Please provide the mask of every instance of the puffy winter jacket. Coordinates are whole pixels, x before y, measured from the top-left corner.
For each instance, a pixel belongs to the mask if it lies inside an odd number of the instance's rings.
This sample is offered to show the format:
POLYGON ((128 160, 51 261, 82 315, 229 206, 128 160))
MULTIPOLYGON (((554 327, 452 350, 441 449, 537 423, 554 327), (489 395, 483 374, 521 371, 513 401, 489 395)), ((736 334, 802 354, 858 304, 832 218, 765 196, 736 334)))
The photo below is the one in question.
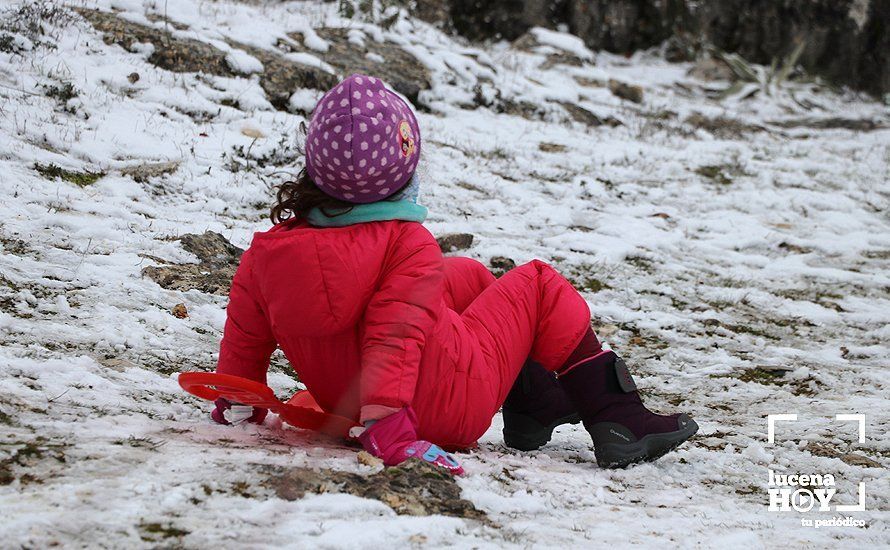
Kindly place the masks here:
MULTIPOLYGON (((421 420, 421 433, 444 444, 465 445, 480 434, 457 437, 461 427, 487 424, 495 411, 467 411, 466 377, 454 374, 462 368, 457 333, 452 326, 458 315, 445 306, 442 253, 434 237, 420 223, 395 221, 366 223, 339 228, 318 229, 293 221, 274 226, 270 231, 256 234, 234 277, 217 372, 238 375, 264 382, 270 354, 279 346, 323 409, 356 419, 378 417, 412 404, 421 420), (431 422, 430 416, 453 415, 454 421, 431 422)), ((492 401, 492 391, 480 386, 483 402, 492 401)), ((462 366, 469 367, 469 356, 462 366)))
POLYGON ((448 258, 448 270, 436 239, 418 222, 384 221, 321 229, 290 220, 255 236, 234 277, 217 371, 264 382, 270 357, 278 345, 323 409, 358 420, 381 418, 410 404, 416 412, 419 437, 447 447, 469 447, 485 432, 529 354, 553 370, 566 358, 589 325, 589 307, 567 281, 545 263, 535 261, 515 269, 495 283, 490 273, 475 260, 448 258))

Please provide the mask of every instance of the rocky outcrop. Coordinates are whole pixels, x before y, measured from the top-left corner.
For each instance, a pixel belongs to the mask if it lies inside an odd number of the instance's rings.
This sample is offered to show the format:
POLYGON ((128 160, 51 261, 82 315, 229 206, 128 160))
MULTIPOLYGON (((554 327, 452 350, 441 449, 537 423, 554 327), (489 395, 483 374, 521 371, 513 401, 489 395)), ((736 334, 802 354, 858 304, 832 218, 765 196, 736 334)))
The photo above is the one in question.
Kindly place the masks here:
POLYGON ((303 46, 303 36, 297 32, 291 35, 297 44, 289 44, 292 48, 311 53, 335 68, 344 76, 354 73, 374 74, 380 77, 397 91, 409 99, 414 105, 419 106, 418 96, 420 92, 430 88, 429 73, 416 57, 406 51, 398 45, 390 42, 379 42, 355 29, 337 28, 321 28, 315 30, 319 37, 327 41, 330 46, 326 52, 311 50, 303 46))
MULTIPOLYGON (((117 44, 130 51, 149 43, 153 49, 147 61, 161 68, 175 72, 198 72, 220 76, 236 76, 240 74, 230 61, 227 53, 208 43, 176 35, 168 30, 142 25, 123 19, 112 13, 78 7, 76 11, 92 24, 94 28, 102 33, 105 41, 110 44, 117 44)), ((316 67, 295 62, 275 53, 235 42, 229 42, 232 47, 245 52, 261 62, 264 70, 260 76, 260 83, 273 106, 280 110, 288 110, 288 100, 295 89, 304 88, 327 90, 337 82, 336 76, 316 67)))
POLYGON ((688 58, 695 55, 705 43, 741 55, 752 62, 766 64, 786 55, 802 40, 806 43, 799 63, 809 72, 820 75, 833 82, 877 94, 890 92, 890 0, 789 0, 770 2, 759 0, 700 0, 449 0, 447 12, 456 31, 472 39, 516 39, 533 26, 555 27, 561 24, 584 41, 591 49, 625 53, 658 45, 670 38, 672 59, 688 58))
POLYGON ((202 292, 221 295, 228 295, 231 282, 240 260, 243 250, 235 246, 218 233, 208 231, 203 234, 183 234, 179 239, 183 249, 193 254, 199 259, 199 263, 173 264, 152 256, 148 258, 164 265, 147 267, 142 270, 143 275, 153 280, 164 288, 177 291, 198 290, 202 292))

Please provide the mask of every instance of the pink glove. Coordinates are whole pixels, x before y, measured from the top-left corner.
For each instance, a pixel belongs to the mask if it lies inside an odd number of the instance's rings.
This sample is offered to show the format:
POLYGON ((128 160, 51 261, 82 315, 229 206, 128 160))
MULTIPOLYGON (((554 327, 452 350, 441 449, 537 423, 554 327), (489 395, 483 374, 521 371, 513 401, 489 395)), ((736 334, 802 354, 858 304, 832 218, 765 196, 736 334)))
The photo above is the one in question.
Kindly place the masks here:
POLYGON ((464 470, 453 456, 428 441, 418 440, 416 432, 417 422, 413 409, 407 407, 391 415, 370 425, 358 438, 366 451, 375 456, 382 459, 387 466, 395 466, 410 458, 416 458, 438 466, 455 475, 462 475, 464 470))
POLYGON ((242 405, 230 402, 220 396, 214 403, 216 407, 211 414, 211 418, 217 423, 226 425, 235 424, 239 424, 245 421, 252 423, 261 424, 268 413, 267 409, 242 405))

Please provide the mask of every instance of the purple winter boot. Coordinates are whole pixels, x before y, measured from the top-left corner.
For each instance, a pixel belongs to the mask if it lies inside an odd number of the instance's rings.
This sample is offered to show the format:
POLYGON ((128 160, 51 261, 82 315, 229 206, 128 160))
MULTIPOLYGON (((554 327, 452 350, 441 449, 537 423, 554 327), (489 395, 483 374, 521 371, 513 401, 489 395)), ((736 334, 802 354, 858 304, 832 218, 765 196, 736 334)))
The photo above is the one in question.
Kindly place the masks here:
POLYGON ((549 442, 556 427, 569 423, 576 424, 581 421, 573 404, 554 375, 532 360, 527 360, 502 407, 504 443, 509 447, 524 451, 535 450, 549 442))
POLYGON ((623 360, 610 351, 604 351, 565 370, 558 375, 558 381, 577 409, 585 427, 593 441, 597 463, 603 468, 621 468, 637 462, 652 461, 671 451, 697 432, 699 426, 687 414, 659 415, 651 412, 643 405, 634 382, 623 360))

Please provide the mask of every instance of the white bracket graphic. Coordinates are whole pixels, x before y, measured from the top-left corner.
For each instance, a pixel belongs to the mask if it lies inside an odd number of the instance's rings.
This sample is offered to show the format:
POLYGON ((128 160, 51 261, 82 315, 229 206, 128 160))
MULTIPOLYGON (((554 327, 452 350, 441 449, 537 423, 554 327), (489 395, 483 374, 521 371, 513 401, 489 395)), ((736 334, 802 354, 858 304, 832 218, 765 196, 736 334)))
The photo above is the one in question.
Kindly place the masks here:
POLYGON ((775 439, 775 421, 779 420, 786 421, 795 421, 799 418, 797 414, 772 414, 767 416, 768 426, 768 443, 773 444, 775 439))
POLYGON ((858 421, 858 427, 859 431, 858 442, 861 443, 865 443, 865 414, 837 414, 835 418, 841 421, 858 421))
POLYGON ((851 512, 864 511, 866 510, 865 499, 866 496, 865 491, 865 482, 859 482, 858 487, 858 497, 859 501, 857 505, 836 505, 835 509, 839 512, 851 512))

